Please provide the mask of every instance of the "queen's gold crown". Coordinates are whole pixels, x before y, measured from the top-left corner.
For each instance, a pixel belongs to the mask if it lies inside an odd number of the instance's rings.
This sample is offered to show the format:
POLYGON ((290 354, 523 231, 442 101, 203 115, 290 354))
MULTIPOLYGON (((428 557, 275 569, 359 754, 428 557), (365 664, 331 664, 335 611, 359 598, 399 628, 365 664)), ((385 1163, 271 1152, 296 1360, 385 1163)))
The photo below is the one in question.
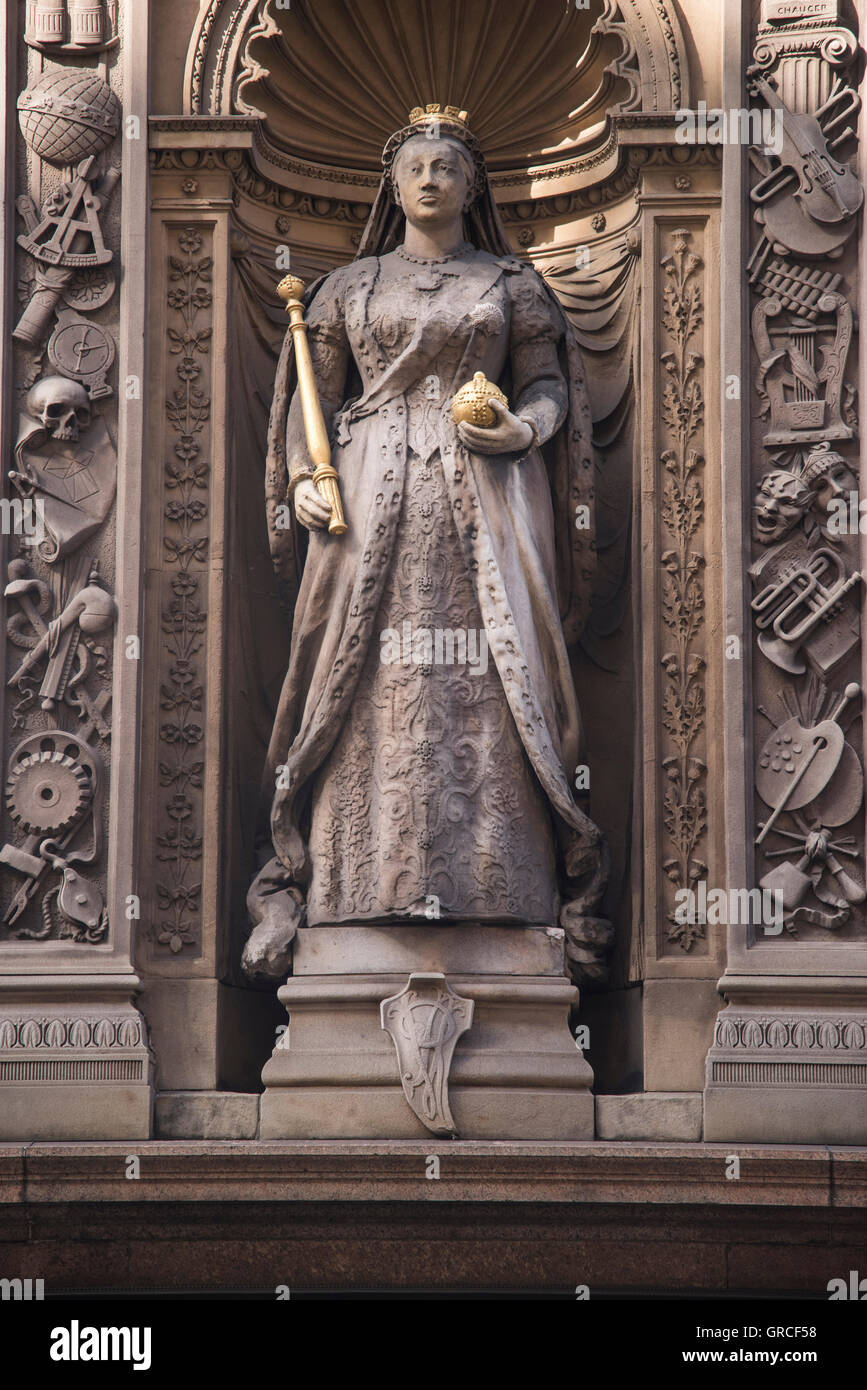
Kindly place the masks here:
POLYGON ((423 107, 419 106, 412 109, 409 114, 411 124, 421 123, 431 118, 438 118, 468 127, 469 116, 467 110, 462 110, 452 105, 442 106, 439 102, 423 107))

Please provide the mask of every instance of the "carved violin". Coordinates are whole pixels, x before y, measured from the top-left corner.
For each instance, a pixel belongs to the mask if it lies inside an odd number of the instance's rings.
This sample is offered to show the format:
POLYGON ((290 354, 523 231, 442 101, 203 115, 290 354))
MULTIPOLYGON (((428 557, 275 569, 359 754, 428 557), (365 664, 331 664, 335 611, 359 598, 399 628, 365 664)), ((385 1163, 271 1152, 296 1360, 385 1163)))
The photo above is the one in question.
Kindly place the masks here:
POLYGON ((784 190, 791 181, 798 180, 793 196, 806 216, 821 224, 836 224, 851 219, 861 206, 864 194, 860 181, 848 165, 833 159, 825 133, 816 117, 791 111, 767 80, 756 75, 751 80, 751 90, 762 97, 770 108, 782 113, 782 142, 778 157, 781 164, 753 187, 750 196, 753 202, 761 206, 784 190))

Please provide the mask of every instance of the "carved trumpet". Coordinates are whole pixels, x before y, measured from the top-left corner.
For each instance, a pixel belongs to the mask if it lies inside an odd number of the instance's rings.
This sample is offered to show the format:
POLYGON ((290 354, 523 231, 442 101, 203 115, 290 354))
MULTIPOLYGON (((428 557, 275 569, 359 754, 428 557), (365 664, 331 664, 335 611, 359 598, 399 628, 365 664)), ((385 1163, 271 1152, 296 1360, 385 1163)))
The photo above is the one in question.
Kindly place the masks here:
POLYGON ((338 474, 331 461, 331 448, 318 394, 307 337, 308 326, 304 319, 304 306, 301 299, 305 286, 303 280, 289 274, 277 286, 277 293, 285 301, 293 337, 305 432, 309 452, 315 467, 313 480, 320 494, 330 507, 331 515, 328 530, 331 535, 343 535, 347 531, 338 484, 338 474))
POLYGON ((847 578, 840 558, 831 549, 823 548, 816 551, 807 564, 786 570, 773 582, 761 590, 752 601, 756 624, 760 631, 759 646, 768 658, 783 669, 799 674, 803 669, 796 656, 797 649, 822 621, 828 621, 834 616, 846 594, 861 582, 862 575, 857 571, 847 578))

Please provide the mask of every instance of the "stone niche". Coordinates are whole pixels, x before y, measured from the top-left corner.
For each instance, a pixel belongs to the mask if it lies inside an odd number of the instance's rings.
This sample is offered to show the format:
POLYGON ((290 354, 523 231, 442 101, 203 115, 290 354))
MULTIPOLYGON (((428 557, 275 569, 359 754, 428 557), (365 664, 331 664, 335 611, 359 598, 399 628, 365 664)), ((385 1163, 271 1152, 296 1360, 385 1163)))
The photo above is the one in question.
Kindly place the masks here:
MULTIPOLYGON (((511 244, 555 285, 580 336, 599 414, 598 484, 603 585, 584 645, 573 653, 588 728, 595 813, 606 825, 614 862, 609 899, 620 939, 615 1006, 629 1014, 631 910, 628 891, 633 769, 633 678, 630 517, 634 416, 631 370, 639 264, 635 231, 640 170, 652 155, 608 115, 635 103, 640 77, 625 64, 621 24, 599 6, 569 14, 550 2, 533 40, 517 7, 514 22, 528 44, 488 33, 473 6, 453 5, 449 12, 464 41, 452 51, 441 23, 429 58, 418 29, 408 55, 387 6, 371 5, 369 43, 390 75, 387 98, 373 101, 333 9, 324 22, 305 6, 250 28, 233 74, 224 69, 216 33, 200 34, 185 117, 155 115, 151 121, 152 248, 151 343, 164 342, 181 329, 182 312, 172 308, 172 267, 182 252, 194 280, 204 262, 216 288, 226 264, 229 299, 191 314, 186 330, 212 332, 213 357, 229 352, 229 378, 246 387, 229 393, 221 482, 191 540, 223 528, 225 556, 215 580, 204 557, 189 567, 201 591, 232 576, 218 602, 208 598, 208 624, 222 610, 221 652, 207 678, 207 697, 223 706, 224 735, 211 734, 214 769, 226 798, 219 826, 203 838, 202 858, 214 857, 201 886, 227 909, 213 920, 212 954, 223 962, 219 981, 200 964, 210 914, 186 908, 180 932, 149 946, 151 979, 141 1000, 166 1078, 160 1089, 183 1094, 219 1085, 253 1090, 276 1041, 267 1074, 305 1077, 292 1096, 286 1086, 265 1102, 262 1132, 281 1133, 275 1110, 302 1107, 312 1136, 352 1058, 322 1055, 321 1030, 352 981, 326 983, 308 962, 323 956, 323 932, 303 932, 295 953, 291 1026, 273 996, 252 991, 237 968, 247 928, 244 906, 270 719, 288 651, 286 616, 277 601, 264 524, 261 464, 276 361, 287 321, 275 284, 287 269, 308 281, 353 259, 377 187, 382 144, 418 102, 456 100, 480 51, 472 125, 484 147, 511 244), (204 1083, 172 1025, 178 1007, 201 1019, 214 1054, 212 1080, 204 1083), (519 109, 502 107, 496 76, 507 53, 526 70, 519 109), (226 677, 232 667, 245 673, 242 683, 226 677), (226 1012, 214 1028, 216 998, 226 1012)), ((396 1135, 424 1133, 397 1085, 393 1044, 380 1025, 379 1002, 402 988, 413 969, 445 972, 459 995, 478 987, 515 993, 502 972, 485 980, 493 954, 468 936, 464 969, 454 951, 459 933, 444 932, 419 961, 380 931, 371 949, 383 958, 352 986, 359 996, 344 1032, 371 1055, 371 1089, 383 1089, 380 1125, 396 1135)), ((550 1057, 561 1051, 580 1121, 566 1117, 573 1100, 556 1089, 556 1067, 549 1068, 549 1117, 535 1123, 555 1135, 594 1133, 590 1072, 570 1038, 567 1020, 579 997, 567 977, 566 938, 557 930, 526 950, 545 959, 532 970, 536 990, 552 986, 550 1057)), ((454 1081, 468 1064, 470 1087, 497 1082, 501 1008, 476 999, 477 1063, 467 1037, 456 1045, 454 1081)), ((165 407, 183 363, 165 353, 152 398, 153 455, 166 454, 165 407)), ((153 588, 153 690, 163 687, 172 656, 160 632, 153 588)), ((158 544, 166 498, 153 493, 153 561, 170 593, 173 575, 158 544)), ((206 785, 187 794, 195 833, 213 807, 206 785)), ((155 789, 149 845, 157 847, 170 794, 155 789)), ((162 757, 155 727, 145 733, 145 765, 162 757)), ((213 450, 214 415, 202 428, 202 451, 213 450)), ((714 162, 702 160, 698 180, 714 181, 714 162)), ((296 576, 285 575, 283 596, 291 605, 296 576)), ((486 1134, 509 1131, 495 1111, 486 1134)), ((545 1089, 545 1076, 528 1074, 530 1089, 545 1089)), ((523 1006, 527 1019, 541 1016, 528 996, 523 1006)), ((217 405, 219 394, 212 369, 208 398, 217 405)), ((172 1096, 172 1135, 182 1101, 172 1096)), ((157 1097, 157 1125, 167 1103, 157 1097)), ((189 611, 205 607, 194 595, 189 611)))
POLYGON ((408 26, 384 0, 368 0, 354 25, 338 0, 119 1, 88 34, 49 34, 38 2, 8 20, 19 80, 4 113, 15 155, 6 168, 7 228, 17 237, 4 306, 4 456, 10 499, 44 500, 45 539, 6 535, 5 762, 0 953, 0 1133, 7 1138, 424 1138, 426 1126, 406 1101, 382 1010, 408 985, 459 1017, 449 995, 473 1001, 474 1021, 453 1042, 451 1101, 456 1132, 478 1138, 865 1141, 865 1010, 859 535, 832 533, 833 499, 856 494, 860 185, 855 173, 858 36, 823 3, 741 15, 752 58, 719 62, 704 1, 592 0, 586 10, 554 0, 486 6, 425 0, 408 26), (595 940, 551 926, 503 946, 521 964, 494 974, 484 928, 381 931, 362 969, 350 929, 302 931, 286 986, 253 988, 240 969, 266 747, 287 655, 298 573, 273 575, 265 522, 266 424, 287 317, 275 285, 289 270, 307 282, 353 260, 376 192, 382 143, 416 105, 467 106, 515 256, 531 262, 557 294, 582 346, 593 420, 598 576, 590 622, 571 652, 588 748, 591 811, 612 849, 604 916, 615 941, 602 970, 595 940), (680 114, 702 103, 761 111, 787 128, 807 113, 834 207, 804 208, 782 157, 685 134, 680 114), (731 922, 732 895, 767 886, 784 894, 782 930, 731 922), (360 1129, 348 1128, 334 1099, 360 1090, 372 1107, 360 1129), (727 908, 682 917, 685 890, 727 908), (323 1039, 337 1013, 344 1021, 339 1049, 323 1039), (65 228, 71 202, 82 227, 74 246, 65 228))

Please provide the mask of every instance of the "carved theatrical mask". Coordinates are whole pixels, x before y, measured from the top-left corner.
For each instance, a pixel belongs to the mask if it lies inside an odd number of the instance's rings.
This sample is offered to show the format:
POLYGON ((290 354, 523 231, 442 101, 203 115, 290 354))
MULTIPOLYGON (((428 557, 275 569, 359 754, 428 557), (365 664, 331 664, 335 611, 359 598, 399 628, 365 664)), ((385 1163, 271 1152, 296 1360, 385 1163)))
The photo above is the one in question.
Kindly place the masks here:
POLYGON ((817 510, 825 516, 832 501, 848 500, 850 493, 857 492, 858 484, 849 464, 840 454, 826 449, 818 449, 809 455, 804 468, 803 479, 813 489, 814 503, 817 510))
POLYGON ((780 540, 800 522, 813 501, 813 494, 797 476, 783 470, 775 469, 765 475, 760 482, 753 504, 753 533, 756 541, 768 545, 780 540))
POLYGON ((52 376, 39 381, 30 391, 27 398, 27 409, 32 418, 39 420, 49 436, 60 441, 77 442, 81 431, 89 428, 92 411, 91 404, 86 390, 81 384, 59 376, 52 376))

